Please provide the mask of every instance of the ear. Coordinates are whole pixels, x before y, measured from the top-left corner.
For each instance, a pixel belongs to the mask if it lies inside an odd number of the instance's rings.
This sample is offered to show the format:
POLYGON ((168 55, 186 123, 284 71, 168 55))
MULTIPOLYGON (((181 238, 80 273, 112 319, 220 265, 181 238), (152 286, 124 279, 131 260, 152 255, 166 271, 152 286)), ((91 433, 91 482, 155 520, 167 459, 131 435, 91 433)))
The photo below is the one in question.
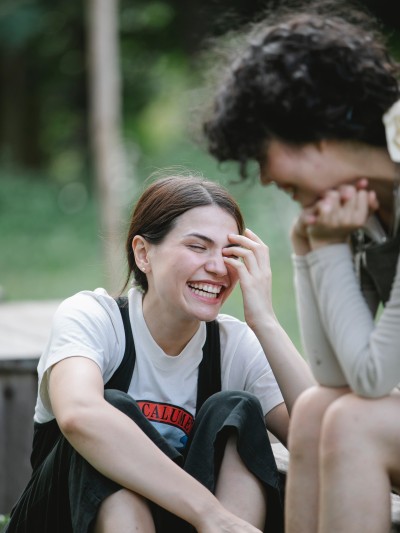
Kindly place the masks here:
POLYGON ((148 253, 150 245, 143 237, 139 235, 135 235, 132 241, 132 248, 134 255, 136 264, 140 270, 146 273, 150 271, 150 262, 148 257, 148 253))

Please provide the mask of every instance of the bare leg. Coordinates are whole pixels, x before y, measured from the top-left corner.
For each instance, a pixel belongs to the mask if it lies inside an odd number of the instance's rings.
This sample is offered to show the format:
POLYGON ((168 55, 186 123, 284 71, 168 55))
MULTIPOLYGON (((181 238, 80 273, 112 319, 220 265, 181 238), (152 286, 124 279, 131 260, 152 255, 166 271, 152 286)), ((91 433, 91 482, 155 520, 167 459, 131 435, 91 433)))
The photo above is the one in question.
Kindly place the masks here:
POLYGON ((400 394, 396 393, 388 397, 377 399, 366 399, 351 395, 344 397, 333 404, 328 410, 324 419, 321 440, 321 482, 320 533, 360 533, 379 533, 389 531, 391 523, 390 514, 390 493, 391 485, 398 485, 400 478, 400 461, 398 451, 400 447, 400 394))
POLYGON ((306 390, 297 400, 293 409, 290 422, 288 446, 290 453, 290 458, 286 486, 285 521, 285 532, 290 533, 316 533, 318 526, 319 457, 320 434, 322 422, 327 408, 338 398, 348 392, 347 388, 332 389, 318 386, 306 390))
POLYGON ((216 496, 225 508, 234 514, 258 528, 263 530, 265 525, 267 505, 267 501, 266 492, 262 484, 247 468, 238 454, 236 445, 237 439, 236 434, 233 434, 228 438, 222 463, 216 486, 216 496))
POLYGON ((100 507, 93 532, 96 533, 113 533, 117 531, 127 533, 155 533, 155 529, 154 524, 149 506, 146 500, 140 496, 126 489, 122 489, 107 498, 100 507))

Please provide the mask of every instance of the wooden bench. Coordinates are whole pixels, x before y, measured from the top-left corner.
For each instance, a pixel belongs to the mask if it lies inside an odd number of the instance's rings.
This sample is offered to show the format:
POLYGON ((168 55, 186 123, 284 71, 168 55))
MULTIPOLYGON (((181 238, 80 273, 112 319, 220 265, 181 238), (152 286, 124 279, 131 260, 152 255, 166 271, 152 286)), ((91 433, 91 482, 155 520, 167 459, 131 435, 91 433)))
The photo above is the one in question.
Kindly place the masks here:
MULTIPOLYGON (((287 449, 280 443, 272 443, 272 447, 275 458, 279 472, 284 476, 286 476, 289 460, 289 453, 287 449)), ((390 533, 396 533, 400 532, 400 497, 396 494, 392 493, 391 497, 392 501, 391 509, 392 517, 392 527, 390 533)))
POLYGON ((29 479, 31 473, 30 458, 33 429, 33 415, 37 392, 37 374, 36 369, 39 357, 45 345, 50 330, 51 320, 58 305, 58 301, 34 301, 30 302, 0 302, 0 514, 8 514, 29 479))

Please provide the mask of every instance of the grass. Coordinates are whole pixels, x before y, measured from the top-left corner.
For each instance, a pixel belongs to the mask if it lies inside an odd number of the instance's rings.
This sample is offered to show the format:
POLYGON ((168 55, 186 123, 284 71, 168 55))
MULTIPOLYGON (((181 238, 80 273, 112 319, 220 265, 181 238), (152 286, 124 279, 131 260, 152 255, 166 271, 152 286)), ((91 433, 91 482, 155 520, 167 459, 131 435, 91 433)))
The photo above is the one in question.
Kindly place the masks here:
POLYGON ((60 192, 63 188, 42 179, 19 176, 1 176, 0 186, 0 282, 5 298, 10 300, 33 299, 62 298, 85 287, 94 287, 105 282, 102 269, 101 244, 97 221, 97 210, 94 200, 89 198, 83 207, 77 212, 65 211, 60 202, 60 192))
MULTIPOLYGON (((98 215, 98 206, 94 194, 87 194, 82 184, 75 190, 43 178, 14 174, 8 174, 3 171, 0 175, 0 285, 4 300, 62 299, 80 290, 102 286, 107 288, 107 279, 103 268, 102 239, 98 215)), ((269 246, 273 273, 273 300, 276 314, 296 345, 300 346, 294 299, 288 230, 296 208, 285 195, 272 188, 263 188, 251 181, 238 184, 236 167, 218 167, 214 160, 186 141, 150 156, 141 155, 136 170, 136 180, 130 184, 126 209, 130 211, 134 199, 140 193, 145 178, 155 170, 169 166, 188 167, 224 184, 238 200, 244 214, 247 226, 257 233, 269 246)), ((242 302, 240 290, 236 289, 222 310, 243 320, 242 302)))

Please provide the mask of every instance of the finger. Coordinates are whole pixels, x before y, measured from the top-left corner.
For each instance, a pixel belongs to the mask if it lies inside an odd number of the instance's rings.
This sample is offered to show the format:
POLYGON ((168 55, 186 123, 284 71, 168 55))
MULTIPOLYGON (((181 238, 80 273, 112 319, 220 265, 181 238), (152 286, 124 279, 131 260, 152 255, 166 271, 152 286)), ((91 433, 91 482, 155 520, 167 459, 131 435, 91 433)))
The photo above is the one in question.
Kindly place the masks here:
POLYGON ((365 190, 358 191, 356 204, 355 206, 354 221, 357 226, 361 226, 365 224, 366 221, 370 214, 369 197, 369 191, 365 190))
POLYGON ((338 189, 340 199, 342 203, 346 202, 352 198, 357 194, 357 190, 355 186, 346 184, 345 185, 341 185, 338 189))
MULTIPOLYGON (((265 260, 269 260, 269 249, 267 245, 255 233, 248 229, 246 229, 243 235, 237 235, 233 234, 228 236, 229 240, 234 243, 239 245, 240 249, 238 250, 239 256, 245 258, 250 256, 245 252, 242 250, 249 250, 256 257, 259 262, 265 262, 265 260)), ((223 250, 230 250, 228 248, 223 250)))
POLYGON ((268 250, 268 248, 261 238, 249 229, 246 229, 242 235, 236 234, 229 234, 228 237, 229 241, 240 246, 248 249, 253 251, 253 253, 258 253, 259 251, 268 250))
POLYGON ((369 191, 368 192, 368 199, 369 207, 371 211, 375 211, 379 209, 379 202, 377 198, 376 192, 372 190, 371 190, 369 191))
POLYGON ((369 183, 367 178, 360 178, 355 182, 355 186, 357 190, 366 189, 368 188, 369 183))
POLYGON ((317 213, 316 224, 321 224, 329 226, 336 225, 337 213, 341 205, 340 195, 337 190, 329 190, 324 196, 317 204, 317 213))
POLYGON ((244 246, 234 246, 223 249, 223 256, 231 259, 241 264, 246 266, 247 270, 250 271, 255 272, 255 269, 259 268, 258 261, 254 250, 248 248, 244 246), (243 262, 237 260, 239 257, 243 262))

